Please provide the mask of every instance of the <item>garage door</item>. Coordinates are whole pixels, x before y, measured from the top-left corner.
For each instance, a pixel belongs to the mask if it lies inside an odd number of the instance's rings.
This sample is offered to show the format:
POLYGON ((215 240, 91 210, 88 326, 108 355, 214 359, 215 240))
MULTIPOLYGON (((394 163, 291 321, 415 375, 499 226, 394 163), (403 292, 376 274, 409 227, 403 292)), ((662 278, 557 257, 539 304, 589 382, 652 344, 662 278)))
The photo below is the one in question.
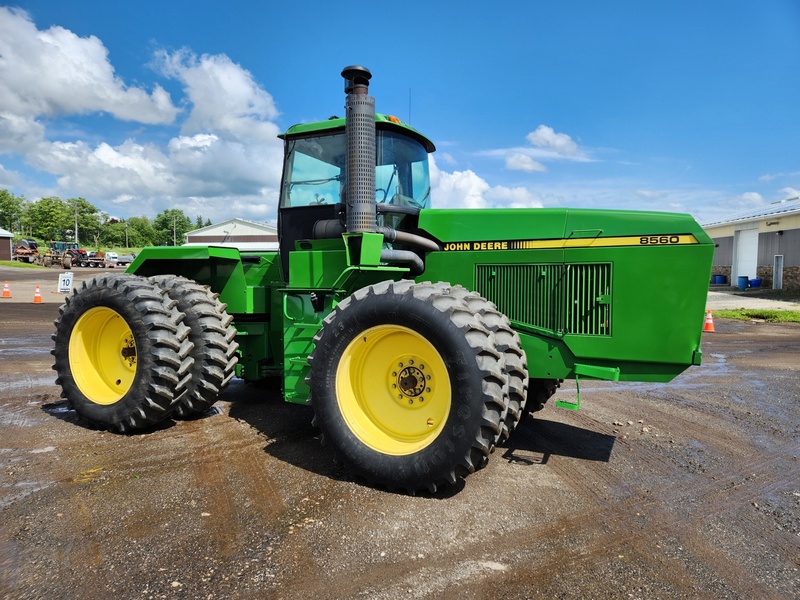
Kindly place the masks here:
POLYGON ((756 229, 738 231, 736 250, 736 259, 735 274, 732 283, 736 283, 739 276, 746 276, 750 279, 755 278, 757 274, 758 240, 758 229, 756 229))

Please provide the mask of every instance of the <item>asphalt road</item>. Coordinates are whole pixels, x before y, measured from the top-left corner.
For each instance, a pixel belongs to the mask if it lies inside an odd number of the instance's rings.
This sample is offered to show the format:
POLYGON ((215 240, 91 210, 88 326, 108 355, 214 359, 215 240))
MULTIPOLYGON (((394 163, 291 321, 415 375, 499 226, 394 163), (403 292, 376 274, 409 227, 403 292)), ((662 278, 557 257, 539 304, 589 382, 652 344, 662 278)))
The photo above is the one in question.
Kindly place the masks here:
MULTIPOLYGON (((583 384, 581 409, 577 413, 549 406, 522 423, 506 448, 497 448, 486 467, 455 488, 434 496, 396 495, 352 481, 317 439, 308 409, 283 403, 278 391, 233 383, 203 419, 167 422, 153 432, 119 436, 90 428, 60 401, 49 351, 59 300, 33 305, 21 279, 12 282, 13 299, 0 301, 0 598, 510 598, 797 598, 800 573, 800 325, 739 322, 715 319, 716 333, 703 335, 704 362, 669 384, 583 384)), ((568 386, 558 394, 567 400, 575 394, 568 386)))

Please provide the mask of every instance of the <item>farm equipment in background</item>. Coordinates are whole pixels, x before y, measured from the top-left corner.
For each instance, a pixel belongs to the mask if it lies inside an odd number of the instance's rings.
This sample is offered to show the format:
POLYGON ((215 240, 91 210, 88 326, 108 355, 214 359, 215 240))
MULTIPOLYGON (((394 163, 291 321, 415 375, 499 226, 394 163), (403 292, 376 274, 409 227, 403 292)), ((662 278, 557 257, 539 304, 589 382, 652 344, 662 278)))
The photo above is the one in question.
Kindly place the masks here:
POLYGON ((90 251, 84 253, 79 262, 75 263, 78 266, 96 268, 105 268, 107 267, 112 268, 116 266, 116 261, 112 259, 108 259, 105 252, 100 251, 90 251))
POLYGON ((406 491, 437 490, 484 466, 495 446, 506 442, 525 414, 542 409, 563 379, 666 382, 701 360, 700 342, 714 243, 690 215, 652 212, 558 209, 432 210, 428 155, 436 149, 429 139, 395 117, 378 114, 368 88, 371 75, 364 67, 345 68, 346 117, 290 127, 283 135, 285 151, 278 217, 279 252, 241 252, 233 247, 146 247, 123 274, 102 274, 86 282, 65 300, 56 323, 54 367, 63 396, 83 419, 111 431, 128 432, 151 427, 162 419, 203 414, 235 375, 251 383, 279 376, 286 402, 312 406, 313 421, 340 461, 369 483, 406 491))
POLYGON ((40 253, 37 242, 32 239, 22 238, 17 243, 14 249, 12 258, 20 262, 25 262, 35 264, 40 261, 40 253))
POLYGON ((65 269, 69 269, 85 260, 86 255, 86 251, 79 248, 78 244, 74 242, 55 241, 51 241, 48 249, 42 257, 42 263, 45 267, 60 266, 65 269))

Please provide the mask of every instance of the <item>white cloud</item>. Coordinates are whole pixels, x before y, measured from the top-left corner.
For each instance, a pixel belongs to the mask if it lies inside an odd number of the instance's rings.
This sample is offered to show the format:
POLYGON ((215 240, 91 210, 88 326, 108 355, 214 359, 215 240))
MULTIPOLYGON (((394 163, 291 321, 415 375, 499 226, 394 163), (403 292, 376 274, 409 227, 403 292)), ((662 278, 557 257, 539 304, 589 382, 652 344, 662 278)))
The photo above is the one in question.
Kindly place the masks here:
POLYGON ((128 86, 116 73, 103 42, 94 36, 82 38, 59 26, 40 31, 25 11, 0 7, 0 153, 21 155, 31 167, 54 178, 56 186, 49 190, 33 184, 27 186, 26 195, 84 196, 103 210, 128 210, 127 215, 154 215, 167 208, 177 207, 216 220, 233 215, 256 219, 275 218, 282 159, 282 143, 277 137, 280 128, 272 121, 279 115, 271 95, 259 86, 250 73, 223 55, 194 55, 188 50, 155 52, 153 63, 159 75, 179 81, 185 96, 177 100, 185 109, 178 108, 160 85, 153 84, 149 93, 144 87, 128 86), (142 123, 135 136, 120 143, 91 142, 68 122, 71 116, 105 114, 117 119, 142 123), (70 141, 54 139, 44 124, 72 132, 70 141), (149 142, 163 137, 173 135, 165 142, 149 142))
POLYGON ((430 156, 430 164, 432 191, 432 204, 434 208, 487 208, 494 207, 501 208, 542 207, 542 202, 524 187, 509 188, 504 186, 490 186, 486 181, 471 170, 462 171, 446 172, 439 169, 433 156, 430 156))
POLYGON ((140 87, 129 87, 116 75, 108 57, 108 51, 99 39, 93 36, 82 38, 61 27, 54 26, 46 30, 38 30, 26 12, 17 9, 0 7, 0 112, 28 118, 66 114, 85 114, 100 111, 108 113, 119 119, 151 124, 172 123, 178 112, 166 91, 157 84, 150 93, 140 87))
POLYGON ((543 207, 543 202, 538 196, 525 187, 519 187, 509 188, 505 186, 494 186, 487 191, 485 196, 492 206, 500 208, 539 208, 543 207))
POLYGON ((795 188, 791 187, 786 187, 779 190, 782 195, 781 200, 785 199, 796 198, 800 195, 800 189, 795 188))
POLYGON ((505 161, 506 167, 510 170, 515 170, 531 172, 537 171, 542 172, 546 171, 546 167, 541 163, 535 160, 528 155, 520 152, 516 152, 506 157, 505 161))
POLYGON ((156 52, 156 62, 163 74, 182 82, 188 99, 192 106, 191 113, 181 129, 183 133, 214 131, 226 137, 262 141, 273 141, 280 130, 271 121, 279 115, 272 96, 260 87, 250 73, 223 55, 204 55, 199 57, 184 49, 172 54, 162 51, 156 52))
POLYGON ((580 162, 593 162, 585 151, 579 148, 569 135, 555 132, 551 127, 544 125, 539 125, 537 129, 527 134, 526 139, 530 145, 480 151, 475 154, 479 156, 502 159, 507 169, 515 171, 532 172, 547 172, 545 162, 561 161, 580 162))
POLYGON ((658 199, 664 197, 664 192, 658 190, 636 189, 635 194, 640 197, 648 200, 653 199, 658 199))
POLYGON ((435 208, 484 208, 489 205, 483 195, 490 187, 488 183, 470 170, 450 173, 439 170, 432 155, 430 159, 431 172, 432 203, 435 208))
POLYGON ((439 157, 446 163, 450 165, 454 165, 458 163, 457 162, 456 160, 452 155, 452 154, 445 152, 438 152, 437 155, 439 157))
POLYGON ((26 153, 35 148, 44 138, 45 130, 44 126, 32 117, 20 115, 7 111, 0 111, 0 154, 9 153, 26 153))
POLYGON ((761 194, 756 192, 745 192, 737 197, 737 200, 744 206, 758 206, 763 205, 765 201, 761 194))
POLYGON ((537 129, 527 135, 525 140, 537 147, 552 150, 560 156, 568 157, 577 156, 579 152, 577 144, 573 141, 569 135, 561 133, 556 133, 553 128, 545 125, 539 125, 537 129))

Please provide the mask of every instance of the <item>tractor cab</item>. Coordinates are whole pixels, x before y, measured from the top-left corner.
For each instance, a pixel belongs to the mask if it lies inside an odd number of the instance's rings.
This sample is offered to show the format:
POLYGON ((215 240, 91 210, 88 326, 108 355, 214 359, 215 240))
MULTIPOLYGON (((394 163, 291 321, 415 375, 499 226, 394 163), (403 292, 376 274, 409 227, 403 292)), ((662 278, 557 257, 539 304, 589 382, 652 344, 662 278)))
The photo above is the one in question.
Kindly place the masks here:
MULTIPOLYGON (((293 126, 281 137, 285 143, 284 163, 278 220, 280 248, 284 277, 288 280, 290 254, 302 240, 339 237, 346 231, 347 191, 347 142, 344 118, 334 117, 327 121, 293 126)), ((421 134, 395 117, 375 114, 375 181, 376 227, 387 227, 395 230, 412 231, 416 228, 419 211, 430 206, 430 178, 428 153, 435 151, 435 145, 421 134)))

